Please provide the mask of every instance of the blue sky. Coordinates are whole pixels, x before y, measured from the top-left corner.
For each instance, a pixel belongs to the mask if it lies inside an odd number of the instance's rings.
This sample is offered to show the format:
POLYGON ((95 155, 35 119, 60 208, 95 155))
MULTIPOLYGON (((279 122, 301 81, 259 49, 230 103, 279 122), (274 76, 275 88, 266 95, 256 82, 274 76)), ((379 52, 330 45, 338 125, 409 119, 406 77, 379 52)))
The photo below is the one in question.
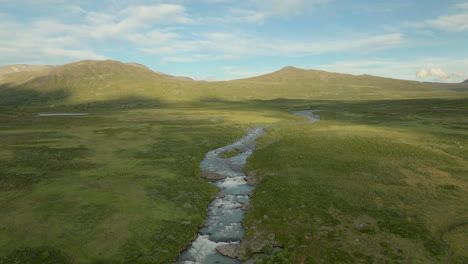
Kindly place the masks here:
POLYGON ((396 78, 429 81, 458 82, 468 78, 468 0, 395 0, 389 1, 367 0, 274 0, 109 0, 96 1, 86 0, 0 0, 0 65, 21 63, 30 64, 62 64, 84 59, 111 59, 126 62, 138 62, 158 71, 208 80, 228 80, 258 75, 274 71, 288 65, 303 68, 355 74, 368 74, 396 78))

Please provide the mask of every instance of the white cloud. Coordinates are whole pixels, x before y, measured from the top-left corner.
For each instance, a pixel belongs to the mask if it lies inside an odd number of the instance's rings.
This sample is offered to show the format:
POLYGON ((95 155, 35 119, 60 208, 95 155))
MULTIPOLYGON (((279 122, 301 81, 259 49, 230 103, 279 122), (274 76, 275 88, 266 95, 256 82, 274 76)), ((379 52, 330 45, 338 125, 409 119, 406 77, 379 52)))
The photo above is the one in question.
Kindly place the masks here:
POLYGON ((420 22, 411 23, 407 23, 407 26, 418 29, 423 28, 435 29, 450 32, 455 32, 468 31, 468 2, 455 5, 451 14, 442 15, 432 19, 428 19, 420 22))
POLYGON ((259 24, 263 24, 265 20, 269 17, 269 14, 265 12, 259 11, 240 9, 234 8, 236 9, 231 9, 228 15, 218 19, 220 21, 224 23, 246 23, 259 24))
POLYGON ((416 77, 420 79, 425 79, 433 77, 432 80, 436 81, 447 82, 455 82, 460 80, 464 80, 465 76, 466 75, 462 72, 454 72, 450 74, 448 74, 441 69, 439 68, 433 68, 429 69, 423 69, 416 72, 416 77))
POLYGON ((456 5, 456 8, 463 9, 468 9, 468 2, 464 2, 466 3, 460 3, 456 5))
POLYGON ((56 48, 46 48, 42 51, 44 56, 51 56, 64 58, 77 59, 81 59, 85 58, 90 59, 101 60, 106 59, 106 57, 95 53, 91 51, 87 50, 75 50, 56 48))
POLYGON ((301 13, 309 11, 314 9, 321 5, 328 4, 332 0, 247 0, 246 2, 253 6, 260 8, 267 11, 270 15, 293 16, 301 14, 301 13))
POLYGON ((290 17, 312 12, 319 7, 333 1, 334 0, 247 0, 243 1, 223 0, 204 0, 205 3, 215 4, 220 3, 224 4, 229 3, 231 7, 227 9, 227 13, 216 17, 204 18, 201 20, 212 21, 218 23, 236 23, 259 24, 264 24, 266 20, 275 17, 290 17))
POLYGON ((405 42, 405 38, 403 34, 385 34, 383 35, 369 36, 367 37, 351 39, 344 39, 324 41, 306 41, 308 42, 285 41, 274 50, 283 54, 318 54, 327 52, 350 51, 370 52, 392 48, 400 45, 405 42))
POLYGON ((82 45, 80 39, 72 35, 80 32, 80 30, 72 26, 63 24, 49 20, 37 21, 31 25, 23 23, 15 22, 13 18, 9 16, 0 16, 0 35, 1 45, 0 50, 2 55, 0 59, 0 63, 5 64, 15 63, 56 64, 69 62, 82 59, 106 59, 106 57, 97 53, 82 45))
POLYGON ((259 70, 251 71, 239 70, 238 68, 230 66, 225 66, 221 68, 228 77, 228 79, 234 79, 245 78, 249 77, 263 75, 272 72, 272 70, 267 70, 257 71, 259 70))
POLYGON ((259 56, 303 56, 319 54, 330 52, 352 51, 364 53, 369 53, 379 50, 392 48, 400 45, 405 42, 404 36, 400 34, 390 34, 351 39, 329 40, 304 40, 300 41, 269 37, 267 38, 241 33, 213 32, 197 34, 195 39, 188 39, 182 35, 178 38, 173 38, 161 43, 155 43, 150 47, 141 48, 140 50, 151 55, 163 56, 162 61, 167 62, 187 62, 213 60, 236 60, 248 57, 259 56), (183 58, 174 60, 174 57, 183 58))
POLYGON ((441 81, 445 82, 452 81, 460 81, 464 79, 456 74, 460 74, 459 70, 468 68, 468 59, 457 59, 446 57, 430 57, 428 58, 422 58, 411 60, 395 60, 381 59, 367 60, 345 61, 339 61, 333 64, 311 65, 303 65, 300 67, 309 68, 315 68, 328 71, 356 74, 369 74, 379 76, 394 78, 414 80, 424 78, 429 81, 441 81), (453 74, 448 74, 445 72, 453 72, 453 74), (450 77, 454 80, 449 80, 450 77))
POLYGON ((392 34, 387 34, 375 36, 359 40, 356 40, 347 44, 350 45, 350 49, 358 49, 368 51, 373 51, 382 50, 394 47, 399 45, 405 42, 404 35, 397 33, 392 34))
POLYGON ((173 62, 184 62, 192 62, 196 61, 196 59, 191 57, 164 57, 164 59, 160 61, 162 62, 160 63, 173 62))
POLYGON ((10 51, 1 55, 0 63, 37 63, 43 55, 42 63, 51 63, 58 64, 80 59, 103 59, 106 57, 88 49, 90 47, 97 46, 111 42, 124 46, 129 46, 139 45, 144 47, 164 44, 180 37, 176 32, 177 28, 164 28, 164 25, 191 24, 196 22, 187 15, 184 5, 167 4, 132 6, 124 8, 120 11, 115 13, 89 12, 78 6, 65 4, 62 8, 64 13, 73 13, 74 17, 69 21, 79 21, 72 23, 64 23, 64 19, 37 18, 30 22, 20 22, 14 16, 0 13, 0 37, 2 51, 10 51))
MULTIPOLYGON (((125 39, 131 41, 138 37, 138 41, 148 41, 155 37, 158 39, 164 34, 152 29, 157 26, 179 24, 191 24, 196 22, 186 14, 186 10, 184 6, 172 4, 159 4, 161 5, 141 6, 129 7, 124 9, 115 15, 91 12, 86 13, 86 19, 90 24, 81 25, 82 28, 86 28, 91 36, 100 39, 114 38, 125 39), (142 40, 146 37, 146 40, 142 40)), ((163 37, 174 37, 173 33, 166 33, 163 37)))
POLYGON ((451 74, 453 75, 452 76, 461 78, 465 78, 466 76, 464 72, 455 72, 451 74))
POLYGON ((426 70, 424 69, 423 69, 416 72, 416 77, 419 78, 425 78, 433 76, 441 78, 448 78, 449 76, 449 75, 439 68, 434 68, 426 70))
POLYGON ((185 7, 180 5, 170 4, 161 4, 159 5, 130 7, 120 12, 126 17, 120 21, 116 26, 125 30, 132 30, 141 28, 143 29, 157 25, 166 24, 179 24, 194 23, 194 20, 193 20, 187 16, 185 7))
POLYGON ((425 70, 423 69, 416 72, 416 77, 419 78, 425 78, 429 76, 430 75, 428 70, 425 70))
POLYGON ((435 19, 425 21, 425 25, 436 28, 437 29, 447 31, 456 32, 468 30, 468 12, 464 13, 456 14, 453 15, 441 16, 435 19))

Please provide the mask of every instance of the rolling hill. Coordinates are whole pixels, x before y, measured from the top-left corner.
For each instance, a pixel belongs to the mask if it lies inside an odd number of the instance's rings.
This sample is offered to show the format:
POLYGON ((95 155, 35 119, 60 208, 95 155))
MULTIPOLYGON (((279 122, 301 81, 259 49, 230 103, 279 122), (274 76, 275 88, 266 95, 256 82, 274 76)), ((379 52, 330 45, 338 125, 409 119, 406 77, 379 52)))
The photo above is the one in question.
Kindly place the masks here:
POLYGON ((440 90, 422 83, 418 82, 379 77, 368 75, 355 75, 329 72, 317 70, 309 70, 301 69, 289 66, 272 73, 256 77, 233 81, 232 83, 242 87, 247 90, 250 87, 258 87, 256 93, 255 97, 259 97, 263 94, 269 94, 270 98, 300 98, 313 99, 334 100, 338 99, 343 100, 379 99, 394 98, 423 97, 436 93, 440 93, 440 90))
POLYGON ((428 84, 432 85, 438 88, 450 90, 455 91, 468 91, 468 80, 466 80, 460 83, 443 83, 429 82, 428 84))
POLYGON ((0 105, 86 105, 90 106, 104 102, 116 102, 120 105, 131 105, 143 102, 180 101, 196 101, 209 99, 226 100, 268 100, 280 98, 294 99, 344 100, 421 98, 447 96, 457 96, 458 92, 445 90, 424 83, 363 75, 358 76, 347 74, 334 73, 316 70, 307 70, 291 67, 286 67, 278 71, 265 75, 249 78, 230 81, 214 82, 196 82, 186 77, 174 76, 154 71, 141 64, 120 62, 108 60, 104 61, 96 61, 86 60, 55 67, 37 66, 35 70, 12 72, 3 75, 4 81, 0 83, 0 105))
POLYGON ((0 76, 1 76, 12 73, 23 72, 31 72, 44 70, 53 68, 55 66, 45 65, 35 65, 17 64, 13 64, 15 65, 0 66, 0 76))

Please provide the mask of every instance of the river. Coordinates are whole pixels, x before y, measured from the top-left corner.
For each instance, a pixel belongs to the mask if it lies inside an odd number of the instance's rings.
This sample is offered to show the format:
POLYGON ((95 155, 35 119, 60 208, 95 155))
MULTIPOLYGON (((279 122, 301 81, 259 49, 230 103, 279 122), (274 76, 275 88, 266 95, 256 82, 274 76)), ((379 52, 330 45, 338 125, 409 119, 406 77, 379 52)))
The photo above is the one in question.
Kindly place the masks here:
POLYGON ((223 245, 230 244, 239 244, 245 232, 242 221, 246 212, 242 209, 250 202, 249 194, 254 190, 254 186, 247 184, 243 170, 249 156, 253 153, 256 144, 255 140, 266 133, 265 128, 277 126, 301 124, 316 122, 320 120, 318 115, 313 114, 318 110, 306 110, 293 112, 296 115, 306 117, 308 121, 251 127, 247 129, 247 135, 231 144, 208 152, 200 165, 201 170, 207 172, 221 174, 227 178, 212 182, 212 184, 220 189, 220 191, 217 196, 210 204, 208 208, 208 215, 203 225, 199 230, 197 238, 193 241, 190 247, 183 251, 176 264, 237 264, 242 262, 238 260, 224 256, 217 252, 216 248, 223 245), (228 158, 223 158, 221 154, 233 151, 240 152, 236 156, 228 158))

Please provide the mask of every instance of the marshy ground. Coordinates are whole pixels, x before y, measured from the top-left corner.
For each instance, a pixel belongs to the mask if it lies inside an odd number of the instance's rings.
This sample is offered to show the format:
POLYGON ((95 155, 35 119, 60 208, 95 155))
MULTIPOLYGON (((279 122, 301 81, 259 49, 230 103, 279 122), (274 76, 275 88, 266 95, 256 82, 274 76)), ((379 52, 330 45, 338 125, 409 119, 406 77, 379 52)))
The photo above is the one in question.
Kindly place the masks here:
MULTIPOLYGON (((246 127, 304 120, 289 113, 294 110, 321 109, 322 121, 317 123, 268 128, 268 134, 261 138, 257 149, 248 161, 246 171, 255 171, 259 183, 252 197, 253 210, 248 212, 245 220, 246 238, 271 241, 284 247, 263 263, 461 263, 467 262, 468 212, 468 143, 468 99, 419 99, 418 100, 342 101, 275 100, 269 101, 214 102, 129 109, 86 109, 88 116, 59 116, 37 117, 46 108, 1 108, 0 121, 0 263, 171 263, 195 236, 206 215, 206 207, 218 190, 198 177, 200 162, 207 151, 226 145, 243 136, 246 127)), ((82 109, 64 108, 48 112, 82 112, 82 109)), ((261 251, 270 251, 272 247, 266 246, 261 251)))

